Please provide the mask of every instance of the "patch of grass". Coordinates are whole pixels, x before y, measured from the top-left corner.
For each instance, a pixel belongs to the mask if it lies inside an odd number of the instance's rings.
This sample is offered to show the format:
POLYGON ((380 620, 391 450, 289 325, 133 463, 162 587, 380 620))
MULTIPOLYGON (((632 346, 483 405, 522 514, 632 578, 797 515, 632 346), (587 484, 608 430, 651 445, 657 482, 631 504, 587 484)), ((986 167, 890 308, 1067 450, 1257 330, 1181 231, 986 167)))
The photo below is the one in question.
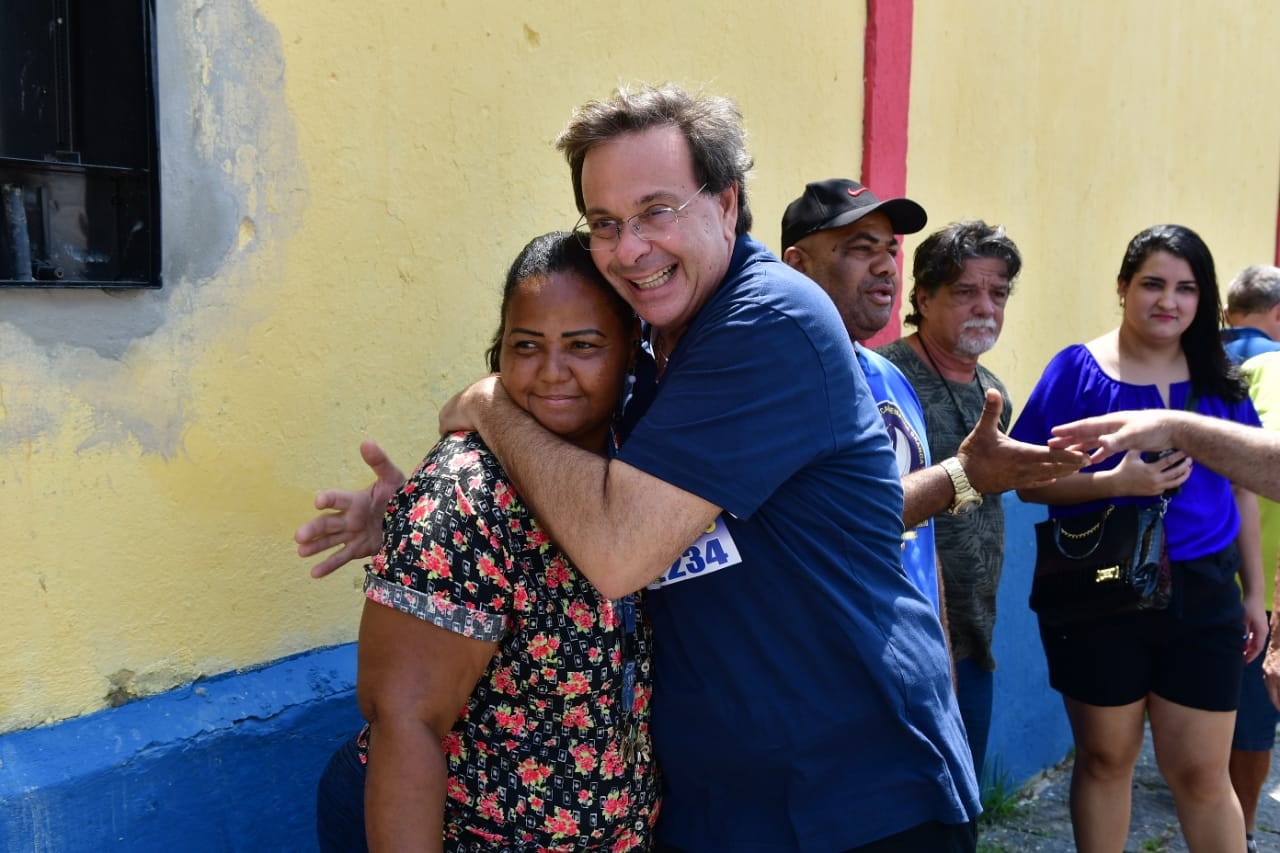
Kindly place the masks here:
POLYGON ((981 788, 981 802, 983 810, 980 820, 981 824, 998 824, 1012 817, 1016 812, 1022 796, 1021 788, 1016 784, 1012 775, 1004 765, 1001 756, 996 756, 988 762, 984 770, 981 788))
POLYGON ((983 768, 982 781, 982 815, 979 819, 982 824, 999 824, 1011 817, 1018 809, 1018 802, 1023 796, 1020 786, 1014 782, 1014 777, 1005 766, 1004 758, 996 756, 983 768))

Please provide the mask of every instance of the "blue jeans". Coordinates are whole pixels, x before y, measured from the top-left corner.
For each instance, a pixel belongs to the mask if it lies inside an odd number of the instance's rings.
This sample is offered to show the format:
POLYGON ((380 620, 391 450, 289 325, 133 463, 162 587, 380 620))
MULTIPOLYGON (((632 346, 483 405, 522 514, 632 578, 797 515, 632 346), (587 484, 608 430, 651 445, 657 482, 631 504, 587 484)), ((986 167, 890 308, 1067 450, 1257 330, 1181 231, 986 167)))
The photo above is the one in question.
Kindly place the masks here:
MULTIPOLYGON (((1280 713, 1272 703, 1263 678, 1262 663, 1265 658, 1265 652, 1244 668, 1239 702, 1232 745, 1232 750, 1270 752, 1275 744, 1276 728, 1280 721, 1280 713)), ((1269 647, 1270 637, 1269 631, 1263 650, 1269 647)), ((1268 611, 1268 624, 1271 615, 1268 611)))
POLYGON ((994 672, 985 670, 970 657, 956 662, 957 695, 959 707, 973 759, 975 775, 981 784, 982 771, 985 760, 992 712, 994 672))
POLYGON ((335 751, 322 775, 317 790, 316 815, 317 839, 320 853, 365 853, 367 849, 364 820, 364 800, 365 768, 359 759, 356 744, 356 737, 352 737, 335 751))

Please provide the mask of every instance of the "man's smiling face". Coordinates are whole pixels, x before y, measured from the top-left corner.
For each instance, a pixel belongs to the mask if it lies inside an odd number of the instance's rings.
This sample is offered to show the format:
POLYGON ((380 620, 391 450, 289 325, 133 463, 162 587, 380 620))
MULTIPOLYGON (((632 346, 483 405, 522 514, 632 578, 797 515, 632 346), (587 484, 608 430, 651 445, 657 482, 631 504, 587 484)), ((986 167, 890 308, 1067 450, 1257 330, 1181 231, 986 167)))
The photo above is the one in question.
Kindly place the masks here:
POLYGON ((624 227, 617 245, 610 250, 592 252, 600 271, 642 317, 674 344, 723 280, 733 252, 737 214, 737 187, 732 185, 719 194, 697 194, 701 183, 695 176, 689 144, 678 127, 665 126, 624 134, 592 147, 584 157, 581 184, 587 219, 611 218, 620 221, 658 205, 676 208, 691 198, 673 229, 652 241, 641 239, 630 227, 624 227))

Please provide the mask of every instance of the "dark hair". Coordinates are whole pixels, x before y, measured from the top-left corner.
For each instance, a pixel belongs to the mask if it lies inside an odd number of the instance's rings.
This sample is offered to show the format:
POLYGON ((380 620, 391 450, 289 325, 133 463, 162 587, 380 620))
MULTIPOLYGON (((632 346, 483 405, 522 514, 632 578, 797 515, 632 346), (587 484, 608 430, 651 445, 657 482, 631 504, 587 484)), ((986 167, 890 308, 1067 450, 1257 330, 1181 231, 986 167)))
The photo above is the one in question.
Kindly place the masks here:
POLYGON ((686 138, 692 156, 695 180, 706 185, 707 194, 717 194, 736 182, 738 193, 738 215, 735 233, 741 235, 748 233, 753 223, 746 192, 746 174, 754 165, 745 147, 746 134, 742 124, 742 116, 732 100, 719 96, 693 96, 674 84, 659 86, 643 85, 634 91, 620 87, 608 101, 593 100, 578 108, 556 141, 556 148, 563 152, 570 166, 576 204, 580 213, 586 212, 582 189, 582 171, 585 158, 591 148, 623 134, 670 126, 678 127, 686 138))
POLYGON ((1247 387, 1236 367, 1225 353, 1220 336, 1221 303, 1213 258, 1207 246, 1195 232, 1185 226, 1166 224, 1149 227, 1133 237, 1127 246, 1118 276, 1118 283, 1126 289, 1138 270, 1150 255, 1162 251, 1186 261, 1196 282, 1199 292, 1196 312, 1189 327, 1181 335, 1180 343, 1188 365, 1192 388, 1202 396, 1214 396, 1229 402, 1239 402, 1247 396, 1247 387))
POLYGON ((1268 312, 1280 304, 1280 267, 1264 265, 1253 265, 1239 272, 1228 287, 1227 300, 1227 311, 1232 314, 1247 315, 1268 312))
POLYGON ((635 315, 631 307, 603 277, 593 262, 590 252, 569 232, 557 231, 541 235, 530 240, 512 262, 506 276, 501 303, 499 324, 486 354, 490 372, 498 373, 507 312, 513 294, 519 284, 533 277, 546 276, 563 272, 570 273, 596 286, 607 295, 610 306, 625 325, 633 324, 635 315))
POLYGON ((952 223, 925 238, 915 250, 913 265, 913 287, 910 295, 911 313, 904 319, 904 323, 918 326, 922 320, 916 294, 922 290, 931 296, 941 287, 955 283, 962 274, 964 261, 975 259, 995 259, 1005 262, 1007 277, 1011 285, 1021 269, 1022 259, 1016 244, 1007 236, 1002 225, 991 226, 980 220, 967 220, 952 223))

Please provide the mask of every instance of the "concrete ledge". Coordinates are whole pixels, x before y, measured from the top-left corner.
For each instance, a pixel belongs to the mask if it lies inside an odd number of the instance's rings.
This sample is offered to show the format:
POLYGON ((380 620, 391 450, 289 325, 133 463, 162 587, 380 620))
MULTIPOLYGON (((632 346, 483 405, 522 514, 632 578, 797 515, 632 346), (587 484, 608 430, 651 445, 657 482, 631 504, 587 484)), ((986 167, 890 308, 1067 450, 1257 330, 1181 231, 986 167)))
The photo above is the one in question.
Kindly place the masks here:
POLYGON ((0 846, 5 850, 55 851, 152 850, 221 851, 314 850, 314 785, 334 748, 358 729, 360 720, 355 701, 355 644, 304 653, 251 670, 220 675, 160 695, 70 721, 0 736, 0 846))

